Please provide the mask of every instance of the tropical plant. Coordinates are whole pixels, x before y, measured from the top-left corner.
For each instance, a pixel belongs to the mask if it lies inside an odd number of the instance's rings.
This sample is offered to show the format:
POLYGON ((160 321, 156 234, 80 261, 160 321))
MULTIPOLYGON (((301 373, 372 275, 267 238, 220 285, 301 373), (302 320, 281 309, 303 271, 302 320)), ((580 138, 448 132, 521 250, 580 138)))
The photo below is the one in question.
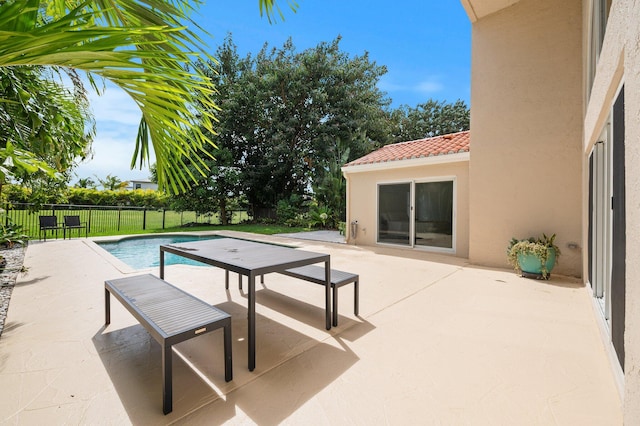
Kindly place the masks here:
POLYGON ((331 210, 329 207, 322 205, 311 205, 309 213, 309 227, 317 227, 326 228, 329 224, 333 224, 333 219, 331 210))
POLYGON ((96 176, 96 180, 97 179, 104 190, 109 190, 113 191, 122 190, 126 188, 129 184, 129 182, 120 180, 118 177, 108 174, 105 179, 101 179, 96 176))
POLYGON ((8 217, 0 224, 0 246, 4 247, 11 248, 16 244, 24 246, 27 242, 30 237, 23 232, 23 228, 21 225, 13 223, 8 217))
POLYGON ((559 248, 555 244, 556 235, 554 234, 550 237, 543 233, 542 237, 535 238, 531 237, 527 239, 520 240, 512 238, 507 249, 507 256, 509 262, 518 273, 522 272, 520 263, 518 257, 522 255, 531 255, 540 260, 542 277, 547 279, 549 271, 547 267, 547 261, 550 254, 550 250, 555 250, 555 261, 553 266, 558 262, 558 258, 561 253, 559 248))
POLYGON ((95 133, 95 127, 90 112, 84 87, 77 75, 71 70, 65 74, 59 67, 23 66, 15 67, 0 67, 0 159, 5 169, 0 176, 0 191, 4 182, 10 179, 27 184, 34 184, 43 179, 59 178, 55 172, 64 172, 74 165, 75 161, 86 158, 90 151, 90 146, 95 133), (21 151, 28 154, 39 162, 28 166, 19 160, 25 160, 25 155, 21 151), (70 76, 69 80, 74 83, 72 88, 64 84, 62 76, 70 76))
MULTIPOLYGON (((131 165, 148 163, 151 145, 156 155, 158 185, 174 192, 184 190, 195 177, 186 167, 185 158, 201 173, 205 166, 203 159, 207 157, 206 148, 212 142, 201 129, 212 130, 212 117, 205 112, 216 108, 211 98, 215 86, 199 70, 187 67, 194 58, 210 59, 202 40, 188 25, 201 29, 189 18, 194 8, 188 0, 52 0, 45 2, 38 0, 2 1, 0 5, 0 67, 41 66, 57 66, 69 69, 86 71, 92 86, 98 88, 93 77, 98 76, 110 80, 130 95, 142 110, 142 116, 131 165)), ((17 150, 9 151, 9 140, 6 147, 0 148, 0 158, 9 158, 23 166, 51 172, 45 163, 37 163, 29 153, 17 150)), ((275 0, 259 0, 260 14, 265 13, 270 20, 276 10, 282 16, 275 0)), ((290 7, 295 10, 298 4, 289 0, 290 7)))
POLYGON ((81 1, 55 0, 44 2, 38 0, 4 1, 0 7, 0 67, 15 67, 29 65, 58 66, 86 71, 93 86, 98 87, 92 76, 103 77, 119 86, 133 98, 143 112, 131 167, 148 162, 151 144, 155 152, 160 186, 166 184, 174 191, 183 190, 194 176, 184 168, 185 157, 197 163, 205 152, 202 148, 212 143, 200 129, 212 129, 212 118, 193 107, 204 104, 214 107, 211 95, 214 89, 210 81, 188 65, 194 57, 209 57, 198 35, 185 25, 196 25, 188 16, 194 9, 187 0, 112 0, 108 2, 93 0, 81 1))
POLYGON ((90 178, 79 178, 75 185, 73 185, 77 188, 84 188, 89 189, 94 188, 96 187, 96 183, 93 179, 89 177, 90 178))

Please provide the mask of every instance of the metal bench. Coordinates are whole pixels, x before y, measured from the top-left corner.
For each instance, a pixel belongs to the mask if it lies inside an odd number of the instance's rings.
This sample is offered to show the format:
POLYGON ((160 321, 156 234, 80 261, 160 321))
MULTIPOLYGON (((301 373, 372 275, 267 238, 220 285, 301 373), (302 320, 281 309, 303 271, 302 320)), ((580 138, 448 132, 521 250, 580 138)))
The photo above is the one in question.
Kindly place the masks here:
POLYGON ((172 411, 172 346, 176 344, 224 327, 224 344, 225 378, 227 382, 232 380, 232 359, 231 316, 218 308, 212 306, 155 276, 148 274, 105 281, 105 324, 110 324, 110 295, 115 296, 162 347, 163 403, 164 415, 172 411))
MULTIPOLYGON (((354 313, 357 317, 359 313, 359 275, 334 269, 330 269, 331 277, 330 277, 333 296, 332 306, 333 314, 333 326, 338 326, 338 288, 350 283, 354 283, 354 313)), ((325 284, 325 268, 322 266, 312 265, 302 266, 303 267, 292 268, 280 273, 289 276, 324 286, 325 284)), ((239 288, 242 289, 242 276, 239 274, 239 288)), ((226 276, 226 288, 229 288, 228 270, 226 276)), ((264 283, 264 276, 261 276, 261 282, 264 283)))
MULTIPOLYGON (((332 306, 333 314, 333 326, 338 326, 338 288, 350 283, 354 283, 354 313, 357 317, 359 313, 359 276, 360 275, 333 269, 330 272, 330 277, 333 296, 332 306)), ((314 265, 309 265, 296 268, 289 269, 282 273, 282 274, 325 286, 325 267, 314 265)))

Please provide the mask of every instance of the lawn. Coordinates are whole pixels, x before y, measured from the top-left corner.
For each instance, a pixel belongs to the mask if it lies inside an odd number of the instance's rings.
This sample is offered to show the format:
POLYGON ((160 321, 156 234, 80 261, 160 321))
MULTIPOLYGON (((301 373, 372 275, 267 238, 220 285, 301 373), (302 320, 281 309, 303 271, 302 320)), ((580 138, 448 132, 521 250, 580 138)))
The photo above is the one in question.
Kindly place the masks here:
MULTIPOLYGON (((23 232, 33 239, 39 239, 39 216, 55 214, 61 227, 65 215, 79 215, 81 222, 86 223, 89 231, 89 236, 101 236, 169 232, 182 232, 192 230, 233 230, 265 234, 297 232, 305 228, 294 228, 270 224, 248 224, 244 223, 248 218, 247 212, 241 211, 233 212, 232 225, 222 226, 217 215, 198 215, 194 212, 180 212, 165 210, 149 210, 125 208, 119 209, 106 209, 97 207, 89 209, 44 210, 33 212, 25 210, 10 210, 6 212, 8 218, 14 223, 23 227, 23 232)), ((46 237, 50 239, 53 235, 50 230, 46 237)), ((73 236, 78 233, 74 229, 73 236)), ((61 236, 62 230, 57 232, 61 236)))

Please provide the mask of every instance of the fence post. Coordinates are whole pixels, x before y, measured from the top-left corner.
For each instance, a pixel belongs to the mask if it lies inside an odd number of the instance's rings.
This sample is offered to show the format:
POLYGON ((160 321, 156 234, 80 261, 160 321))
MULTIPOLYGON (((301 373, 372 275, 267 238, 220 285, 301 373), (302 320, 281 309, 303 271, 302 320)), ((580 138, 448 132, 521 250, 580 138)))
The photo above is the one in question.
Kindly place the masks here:
POLYGON ((92 211, 92 207, 89 207, 88 219, 87 224, 88 228, 87 232, 90 233, 91 233, 91 225, 92 211))
POLYGON ((146 206, 143 210, 143 222, 142 229, 145 230, 146 230, 146 213, 147 211, 146 206))
POLYGON ((121 214, 121 208, 119 205, 118 210, 118 217, 117 226, 117 230, 120 231, 121 214))
POLYGON ((164 208, 163 207, 162 220, 162 228, 164 231, 165 227, 166 210, 165 208, 164 208))

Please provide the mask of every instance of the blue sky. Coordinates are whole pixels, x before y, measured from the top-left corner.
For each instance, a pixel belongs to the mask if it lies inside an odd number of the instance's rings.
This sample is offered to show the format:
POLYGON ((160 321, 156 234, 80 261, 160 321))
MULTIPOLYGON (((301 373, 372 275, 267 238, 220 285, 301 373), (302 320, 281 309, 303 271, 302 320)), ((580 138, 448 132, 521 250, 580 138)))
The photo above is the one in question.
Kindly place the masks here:
MULTIPOLYGON (((290 36, 298 52, 313 47, 324 41, 329 42, 341 35, 341 50, 353 56, 368 52, 370 60, 387 67, 388 71, 381 79, 378 86, 392 101, 392 107, 407 105, 414 107, 431 98, 451 102, 461 99, 469 105, 470 91, 471 26, 459 0, 410 0, 394 3, 375 1, 368 2, 327 0, 322 1, 298 0, 299 7, 296 13, 291 11, 284 0, 280 0, 284 18, 270 24, 265 17, 260 17, 257 0, 228 2, 207 0, 193 19, 210 34, 207 43, 213 53, 223 41, 227 33, 231 33, 240 54, 257 53, 266 41, 273 47, 280 47, 290 36)), ((93 160, 81 164, 76 170, 74 179, 97 176, 103 178, 109 173, 125 180, 149 178, 149 170, 129 169, 140 114, 134 104, 119 90, 109 85, 104 95, 91 97, 93 110, 97 124, 97 135, 93 146, 95 154, 93 160)))

